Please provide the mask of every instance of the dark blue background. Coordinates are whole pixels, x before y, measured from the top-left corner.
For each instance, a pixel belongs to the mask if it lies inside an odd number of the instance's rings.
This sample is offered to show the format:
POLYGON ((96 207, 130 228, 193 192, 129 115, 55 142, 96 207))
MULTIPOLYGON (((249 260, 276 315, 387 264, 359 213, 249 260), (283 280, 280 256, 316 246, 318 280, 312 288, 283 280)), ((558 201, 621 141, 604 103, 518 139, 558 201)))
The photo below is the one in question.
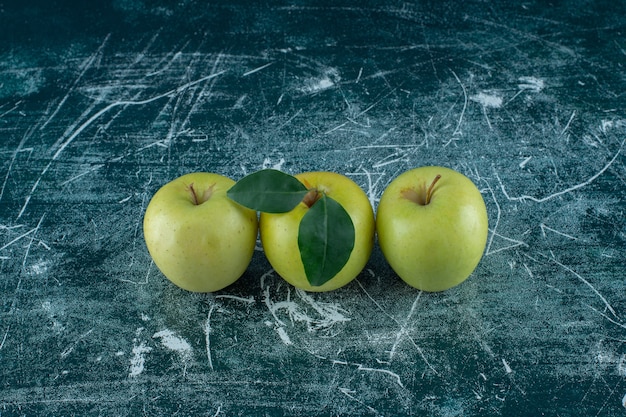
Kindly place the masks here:
POLYGON ((156 2, 120 0, 105 2, 1 2, 0 9, 0 407, 1 415, 399 415, 468 416, 498 415, 621 416, 626 412, 626 294, 624 286, 626 168, 624 158, 625 116, 626 2, 541 2, 156 2), (190 171, 214 171, 236 179, 267 166, 293 173, 325 169, 345 174, 362 186, 375 208, 385 186, 405 169, 432 164, 449 166, 471 177, 483 194, 490 216, 490 236, 483 260, 467 282, 442 294, 419 293, 399 281, 376 248, 365 270, 348 286, 327 294, 305 294, 287 285, 271 269, 259 247, 246 274, 233 286, 214 294, 190 294, 170 285, 151 262, 143 241, 141 221, 150 197, 162 184, 190 171))

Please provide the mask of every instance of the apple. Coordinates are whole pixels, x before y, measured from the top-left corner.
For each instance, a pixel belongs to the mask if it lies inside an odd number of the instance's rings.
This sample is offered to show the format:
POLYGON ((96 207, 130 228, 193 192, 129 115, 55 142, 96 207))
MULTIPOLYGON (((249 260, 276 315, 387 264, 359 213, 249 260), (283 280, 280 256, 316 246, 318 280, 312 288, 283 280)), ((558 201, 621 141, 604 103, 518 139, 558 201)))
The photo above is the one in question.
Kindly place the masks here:
POLYGON ((252 258, 258 233, 258 218, 256 212, 236 204, 226 196, 226 192, 236 182, 231 179, 215 173, 198 172, 184 175, 162 186, 154 195, 148 205, 144 216, 143 227, 146 246, 157 267, 171 282, 183 289, 194 292, 213 292, 224 288, 236 281, 246 270, 252 258))
POLYGON ((480 192, 472 181, 461 173, 445 167, 427 166, 406 171, 393 180, 385 189, 378 205, 376 225, 379 245, 387 261, 400 278, 412 287, 429 292, 443 291, 459 284, 468 278, 478 265, 486 245, 488 234, 488 219, 486 207, 480 192))
POLYGON ((366 194, 355 182, 343 175, 332 172, 317 171, 294 175, 309 191, 293 210, 282 213, 261 212, 259 225, 261 242, 266 256, 272 267, 283 279, 297 288, 313 292, 331 291, 340 288, 354 279, 363 269, 369 259, 373 247, 375 230, 375 221, 372 207, 366 194), (299 227, 302 219, 323 193, 341 205, 349 216, 354 227, 354 245, 347 261, 337 274, 321 285, 311 285, 307 278, 298 243, 299 227))

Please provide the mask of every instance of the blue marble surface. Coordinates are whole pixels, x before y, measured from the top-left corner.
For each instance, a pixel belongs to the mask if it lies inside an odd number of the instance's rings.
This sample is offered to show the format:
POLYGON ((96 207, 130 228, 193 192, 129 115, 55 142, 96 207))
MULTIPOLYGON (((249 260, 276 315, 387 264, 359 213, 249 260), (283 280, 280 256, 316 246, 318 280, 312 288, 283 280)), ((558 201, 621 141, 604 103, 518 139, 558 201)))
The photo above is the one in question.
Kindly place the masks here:
POLYGON ((622 1, 501 2, 453 1, 218 2, 114 0, 96 4, 66 1, 2 2, 0 14, 0 416, 45 415, 370 416, 622 416, 626 414, 626 157, 626 3, 622 1), (387 183, 412 166, 446 165, 471 177, 483 194, 491 221, 485 256, 468 282, 441 294, 422 293, 403 284, 385 262, 377 246, 360 277, 340 290, 318 295, 290 287, 273 272, 259 247, 246 274, 235 284, 215 294, 190 294, 171 285, 152 263, 143 241, 142 217, 151 196, 162 184, 191 171, 214 171, 236 179, 264 167, 292 173, 325 169, 345 174, 362 186, 375 207, 387 183))

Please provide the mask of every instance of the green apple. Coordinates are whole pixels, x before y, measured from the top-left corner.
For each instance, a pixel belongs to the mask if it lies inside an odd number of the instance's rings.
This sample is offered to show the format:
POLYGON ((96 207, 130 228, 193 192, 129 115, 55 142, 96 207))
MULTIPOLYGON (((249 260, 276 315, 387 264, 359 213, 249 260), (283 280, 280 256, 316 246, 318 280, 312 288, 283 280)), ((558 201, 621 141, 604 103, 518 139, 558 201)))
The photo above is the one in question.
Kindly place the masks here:
POLYGON ((166 184, 157 191, 149 203, 145 213, 143 227, 146 246, 157 267, 171 282, 186 290, 196 292, 213 292, 222 289, 236 281, 244 273, 252 258, 258 233, 258 220, 256 212, 236 204, 226 196, 227 190, 236 183, 232 179, 213 173, 198 172, 184 175, 166 184))
POLYGON ((460 173, 445 167, 430 166, 412 169, 401 174, 388 185, 379 201, 376 223, 379 244, 387 261, 400 278, 412 287, 429 292, 443 291, 459 284, 468 278, 478 265, 486 245, 488 233, 488 219, 486 207, 480 192, 472 181, 460 173))
POLYGON ((375 221, 372 207, 364 191, 353 181, 347 177, 338 173, 321 171, 302 173, 294 176, 310 191, 293 210, 283 213, 275 213, 261 212, 259 225, 261 240, 266 257, 276 272, 284 279, 297 288, 314 292, 330 291, 342 287, 354 279, 362 270, 369 259, 373 247, 375 228, 375 221), (346 263, 339 272, 322 285, 314 286, 308 282, 298 243, 299 226, 302 219, 321 193, 325 194, 340 204, 349 215, 354 227, 354 246, 346 263))

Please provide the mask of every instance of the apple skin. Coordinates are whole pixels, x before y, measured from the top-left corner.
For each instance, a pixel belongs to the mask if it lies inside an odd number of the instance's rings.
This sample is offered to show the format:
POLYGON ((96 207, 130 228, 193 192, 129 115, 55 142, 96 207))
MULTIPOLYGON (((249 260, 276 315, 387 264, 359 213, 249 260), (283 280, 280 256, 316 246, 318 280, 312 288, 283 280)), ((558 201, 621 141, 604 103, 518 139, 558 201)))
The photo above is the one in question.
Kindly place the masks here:
POLYGON ((150 254, 160 271, 173 283, 183 289, 194 292, 213 292, 225 288, 240 278, 250 263, 254 250, 258 233, 258 218, 256 212, 239 205, 228 198, 225 193, 236 182, 231 179, 215 173, 198 172, 184 175, 166 184, 157 191, 149 203, 144 216, 143 228, 146 245, 150 254))
POLYGON ((274 269, 283 279, 297 288, 312 292, 321 292, 335 290, 349 283, 362 271, 370 257, 373 246, 375 233, 375 220, 372 207, 366 194, 354 181, 343 175, 332 172, 318 171, 298 174, 294 176, 309 189, 316 188, 342 205, 350 216, 355 229, 355 241, 353 250, 346 264, 335 276, 321 286, 311 286, 307 279, 298 244, 298 235, 300 222, 309 208, 305 203, 301 202, 292 211, 285 213, 261 213, 259 226, 261 239, 266 257, 274 269))
POLYGON ((454 287, 468 278, 479 263, 486 245, 488 234, 488 219, 486 207, 480 192, 472 181, 461 173, 445 167, 428 166, 416 168, 405 172, 393 180, 384 191, 378 205, 376 225, 379 245, 387 261, 400 278, 412 287, 429 292, 441 291, 454 287), (442 175, 433 187, 430 202, 426 204, 419 204, 406 196, 424 196, 437 175, 442 175))

